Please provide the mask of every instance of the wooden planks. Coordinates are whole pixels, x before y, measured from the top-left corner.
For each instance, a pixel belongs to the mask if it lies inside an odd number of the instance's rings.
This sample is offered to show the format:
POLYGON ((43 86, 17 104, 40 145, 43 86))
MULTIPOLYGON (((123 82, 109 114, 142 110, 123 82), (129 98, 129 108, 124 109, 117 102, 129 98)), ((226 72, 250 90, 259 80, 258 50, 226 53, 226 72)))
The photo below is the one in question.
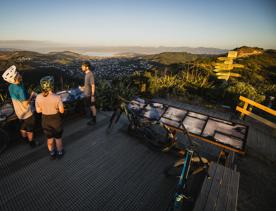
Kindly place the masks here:
MULTIPOLYGON (((97 122, 97 125, 90 127, 86 126, 86 121, 78 121, 71 126, 67 126, 65 131, 69 132, 63 139, 65 145, 66 153, 64 157, 60 160, 49 160, 46 146, 41 146, 31 150, 27 155, 24 146, 17 146, 23 155, 5 162, 5 171, 0 171, 0 210, 94 210, 166 210, 175 191, 176 181, 168 179, 163 173, 164 168, 171 164, 175 160, 172 156, 153 152, 137 140, 128 135, 126 131, 118 128, 126 128, 126 125, 119 122, 117 127, 110 133, 106 133, 106 128, 109 118, 103 117, 102 121, 97 122)), ((3 159, 8 159, 10 156, 3 156, 0 161, 3 159)))
POLYGON ((239 173, 223 166, 212 162, 208 171, 210 178, 206 177, 203 184, 202 188, 195 205, 194 211, 205 211, 214 210, 218 211, 227 210, 236 210, 238 193, 239 181, 239 173))
POLYGON ((212 183, 212 179, 216 173, 217 167, 217 166, 213 164, 215 163, 211 163, 211 164, 208 171, 209 177, 206 177, 203 184, 200 194, 198 197, 194 210, 195 211, 202 211, 204 208, 207 201, 208 196, 210 188, 211 188, 212 183))

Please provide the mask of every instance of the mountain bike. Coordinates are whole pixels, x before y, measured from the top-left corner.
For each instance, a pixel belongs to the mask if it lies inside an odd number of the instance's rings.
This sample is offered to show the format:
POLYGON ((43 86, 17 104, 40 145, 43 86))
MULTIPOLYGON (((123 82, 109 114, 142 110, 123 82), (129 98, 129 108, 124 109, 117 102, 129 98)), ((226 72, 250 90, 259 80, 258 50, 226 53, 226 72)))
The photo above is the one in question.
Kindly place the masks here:
POLYGON ((188 131, 186 130, 184 125, 182 125, 185 134, 188 140, 189 144, 184 149, 184 154, 183 158, 175 162, 174 165, 169 167, 165 169, 165 174, 168 176, 175 176, 179 178, 174 197, 170 205, 169 210, 175 210, 173 211, 181 210, 185 207, 187 210, 191 209, 199 192, 201 183, 202 185, 204 178, 208 173, 209 161, 205 158, 200 156, 197 149, 197 145, 193 142, 190 136, 188 131), (196 188, 195 185, 200 186, 196 188))
POLYGON ((164 151, 162 152, 168 151, 175 145, 176 139, 176 133, 168 127, 163 124, 155 118, 144 118, 141 112, 147 106, 152 103, 145 101, 145 105, 139 109, 134 109, 129 106, 131 102, 119 96, 117 105, 110 119, 108 127, 108 131, 110 132, 119 120, 122 114, 125 114, 129 122, 128 127, 128 132, 132 135, 136 136, 141 139, 143 139, 146 144, 152 149, 158 151, 164 151))

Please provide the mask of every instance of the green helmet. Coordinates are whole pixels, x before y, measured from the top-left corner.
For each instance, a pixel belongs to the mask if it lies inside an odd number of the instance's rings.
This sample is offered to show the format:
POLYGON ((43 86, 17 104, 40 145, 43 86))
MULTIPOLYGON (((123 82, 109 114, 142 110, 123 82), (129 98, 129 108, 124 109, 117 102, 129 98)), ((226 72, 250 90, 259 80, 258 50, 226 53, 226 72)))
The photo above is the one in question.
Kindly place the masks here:
POLYGON ((40 84, 42 91, 46 91, 46 92, 50 91, 54 89, 54 80, 53 76, 46 76, 40 79, 40 84))

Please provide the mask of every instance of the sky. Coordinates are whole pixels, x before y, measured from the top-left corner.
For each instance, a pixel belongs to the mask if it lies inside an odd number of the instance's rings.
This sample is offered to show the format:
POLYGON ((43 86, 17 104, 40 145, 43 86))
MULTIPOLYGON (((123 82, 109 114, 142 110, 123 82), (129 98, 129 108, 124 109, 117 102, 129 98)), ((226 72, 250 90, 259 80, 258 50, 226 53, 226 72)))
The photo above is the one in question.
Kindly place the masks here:
POLYGON ((58 43, 64 43, 69 45, 88 46, 168 46, 177 47, 181 46, 196 47, 212 47, 229 49, 245 45, 276 49, 276 0, 153 0, 85 0, 23 0, 0 0, 0 40, 25 40, 48 41, 58 43))

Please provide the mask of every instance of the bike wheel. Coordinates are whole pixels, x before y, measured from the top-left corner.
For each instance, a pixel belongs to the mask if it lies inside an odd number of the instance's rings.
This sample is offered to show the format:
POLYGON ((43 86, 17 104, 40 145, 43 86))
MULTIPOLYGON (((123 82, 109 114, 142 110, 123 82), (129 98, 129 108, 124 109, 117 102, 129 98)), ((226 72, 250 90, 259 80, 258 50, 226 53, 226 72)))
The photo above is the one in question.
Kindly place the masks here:
POLYGON ((110 129, 112 129, 114 126, 119 120, 121 115, 121 111, 118 109, 114 111, 110 119, 108 127, 110 129))
POLYGON ((8 134, 1 128, 0 129, 0 154, 5 150, 9 142, 10 138, 8 134))
POLYGON ((144 134, 145 141, 149 148, 155 151, 162 151, 167 147, 167 143, 159 140, 161 140, 165 138, 161 136, 150 128, 144 128, 143 132, 144 134))
POLYGON ((182 170, 184 161, 183 160, 182 158, 181 160, 180 160, 173 165, 171 165, 165 168, 164 172, 166 176, 171 177, 179 177, 181 174, 182 170), (181 162, 182 160, 183 162, 181 162))

